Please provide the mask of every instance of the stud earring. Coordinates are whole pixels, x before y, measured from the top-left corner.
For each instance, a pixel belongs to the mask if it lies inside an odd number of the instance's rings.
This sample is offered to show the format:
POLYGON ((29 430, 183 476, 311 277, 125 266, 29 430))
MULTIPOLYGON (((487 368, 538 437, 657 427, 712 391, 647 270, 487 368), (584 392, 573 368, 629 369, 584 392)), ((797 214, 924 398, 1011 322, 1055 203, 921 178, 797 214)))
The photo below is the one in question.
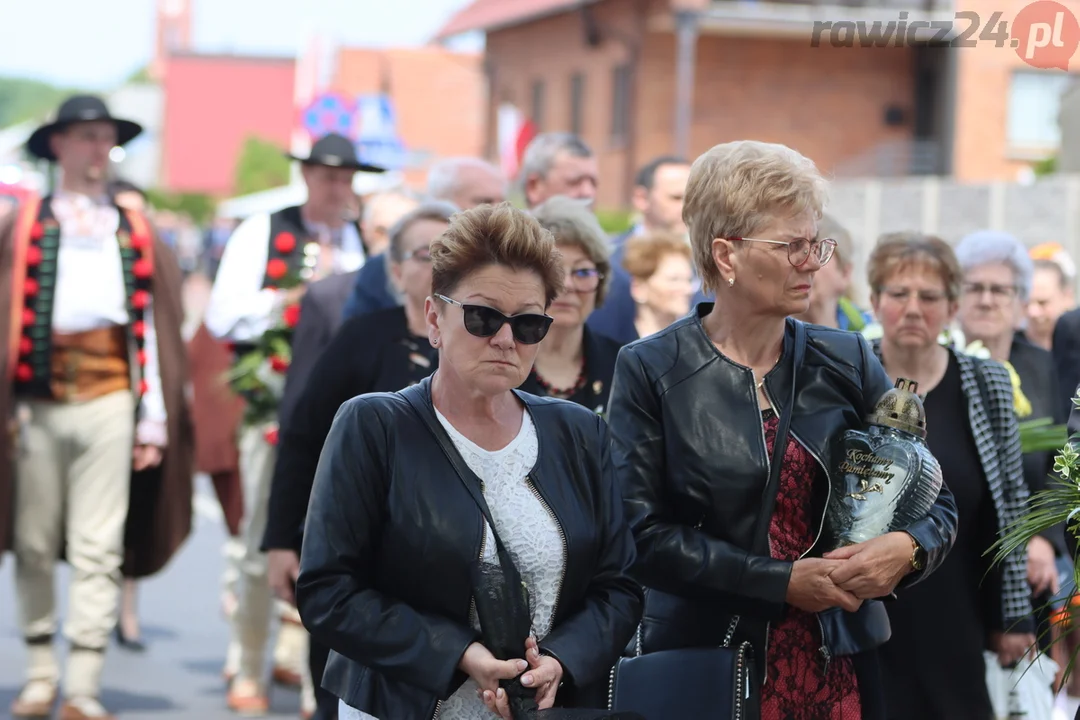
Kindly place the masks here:
POLYGON ((732 277, 728 279, 728 283, 729 287, 733 286, 735 282, 735 278, 733 277, 732 277))
POLYGON ((439 342, 438 338, 436 338, 432 340, 432 344, 433 346, 437 346, 439 342))

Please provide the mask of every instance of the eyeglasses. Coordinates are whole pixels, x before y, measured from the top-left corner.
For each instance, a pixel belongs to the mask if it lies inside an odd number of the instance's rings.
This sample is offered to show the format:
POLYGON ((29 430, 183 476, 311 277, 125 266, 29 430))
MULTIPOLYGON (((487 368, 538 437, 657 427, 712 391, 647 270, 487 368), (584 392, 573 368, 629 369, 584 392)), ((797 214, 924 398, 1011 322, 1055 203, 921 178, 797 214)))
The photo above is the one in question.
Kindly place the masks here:
POLYGON ((989 292, 995 301, 1001 301, 1011 299, 1017 292, 1016 286, 992 284, 972 283, 965 283, 963 287, 966 294, 981 298, 985 292, 989 292))
POLYGON ((569 285, 574 289, 581 292, 590 292, 596 290, 600 281, 605 276, 596 268, 582 267, 584 268, 573 268, 568 271, 570 281, 569 285))
POLYGON ((465 304, 440 294, 435 294, 436 299, 462 308, 464 325, 467 331, 474 336, 484 338, 491 337, 498 333, 504 324, 510 324, 514 339, 523 344, 536 344, 544 339, 553 321, 550 316, 532 313, 525 313, 513 316, 507 316, 495 309, 481 305, 465 304))
POLYGON ((907 288, 882 288, 881 293, 897 303, 906 304, 914 293, 921 305, 935 305, 947 299, 947 293, 940 291, 929 291, 927 290, 915 292, 907 288))
POLYGON ((821 267, 829 262, 837 246, 837 242, 829 238, 812 241, 805 238, 796 238, 789 242, 743 237, 731 237, 727 240, 755 242, 786 246, 789 261, 791 265, 797 268, 802 267, 812 255, 816 257, 818 263, 821 267))
POLYGON ((402 262, 412 259, 422 262, 431 262, 431 257, 430 248, 426 247, 422 247, 407 253, 402 256, 402 262))

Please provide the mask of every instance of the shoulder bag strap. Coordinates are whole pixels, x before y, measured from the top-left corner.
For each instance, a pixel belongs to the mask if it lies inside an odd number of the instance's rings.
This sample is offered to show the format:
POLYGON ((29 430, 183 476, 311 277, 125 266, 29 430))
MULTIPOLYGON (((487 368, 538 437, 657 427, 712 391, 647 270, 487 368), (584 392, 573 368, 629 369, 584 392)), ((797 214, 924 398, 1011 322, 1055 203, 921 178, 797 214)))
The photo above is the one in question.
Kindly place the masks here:
POLYGON ((789 394, 786 402, 781 410, 771 458, 769 478, 764 492, 763 509, 756 527, 754 549, 758 551, 767 545, 768 535, 772 513, 775 506, 776 490, 780 480, 780 474, 795 400, 798 374, 805 352, 805 325, 796 319, 794 329, 793 358, 789 394))
MULTIPOLYGON (((798 372, 801 367, 805 353, 806 336, 804 323, 796 320, 794 324, 794 335, 792 369, 790 388, 787 401, 781 411, 771 459, 769 478, 763 494, 763 509, 756 526, 754 552, 764 545, 766 550, 769 530, 776 497, 775 489, 779 483, 785 448, 795 401, 798 372)), ((722 646, 729 647, 741 617, 736 614, 731 621, 722 646)))

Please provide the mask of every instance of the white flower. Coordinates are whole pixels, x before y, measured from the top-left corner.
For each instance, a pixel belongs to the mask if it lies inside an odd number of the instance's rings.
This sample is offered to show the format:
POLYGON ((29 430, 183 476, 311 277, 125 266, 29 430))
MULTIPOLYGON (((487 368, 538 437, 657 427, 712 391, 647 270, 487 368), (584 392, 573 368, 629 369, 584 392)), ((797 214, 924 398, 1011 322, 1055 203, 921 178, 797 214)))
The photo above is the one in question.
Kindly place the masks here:
POLYGON ((285 374, 275 371, 272 367, 269 359, 265 359, 259 366, 256 372, 256 376, 279 401, 282 396, 285 384, 285 374))

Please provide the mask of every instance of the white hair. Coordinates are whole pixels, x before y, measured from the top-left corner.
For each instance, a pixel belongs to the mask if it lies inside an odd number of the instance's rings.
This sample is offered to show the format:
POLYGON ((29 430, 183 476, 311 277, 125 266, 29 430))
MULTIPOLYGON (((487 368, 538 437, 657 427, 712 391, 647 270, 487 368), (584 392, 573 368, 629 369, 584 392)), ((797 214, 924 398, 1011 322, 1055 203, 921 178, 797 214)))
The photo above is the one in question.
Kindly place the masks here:
POLYGON ((1021 300, 1026 301, 1030 295, 1034 265, 1025 246, 1014 236, 1004 232, 988 230, 980 230, 964 236, 954 250, 961 269, 964 274, 974 268, 991 263, 1004 263, 1012 269, 1021 300))
POLYGON ((404 187, 400 187, 375 193, 368 197, 363 203, 361 221, 364 225, 368 225, 372 223, 375 214, 384 199, 393 198, 400 198, 413 201, 418 203, 422 200, 416 193, 404 187))
POLYGON ((538 135, 530 142, 525 151, 523 156, 520 175, 522 182, 527 182, 528 178, 535 176, 545 178, 552 168, 556 157, 560 152, 565 152, 574 157, 588 158, 593 156, 593 151, 580 137, 571 133, 561 132, 550 132, 538 135))
POLYGON ((429 199, 433 200, 450 201, 461 188, 461 171, 468 168, 481 169, 501 176, 500 170, 490 163, 482 159, 474 157, 455 157, 444 159, 436 162, 429 168, 427 180, 427 194, 429 199))

